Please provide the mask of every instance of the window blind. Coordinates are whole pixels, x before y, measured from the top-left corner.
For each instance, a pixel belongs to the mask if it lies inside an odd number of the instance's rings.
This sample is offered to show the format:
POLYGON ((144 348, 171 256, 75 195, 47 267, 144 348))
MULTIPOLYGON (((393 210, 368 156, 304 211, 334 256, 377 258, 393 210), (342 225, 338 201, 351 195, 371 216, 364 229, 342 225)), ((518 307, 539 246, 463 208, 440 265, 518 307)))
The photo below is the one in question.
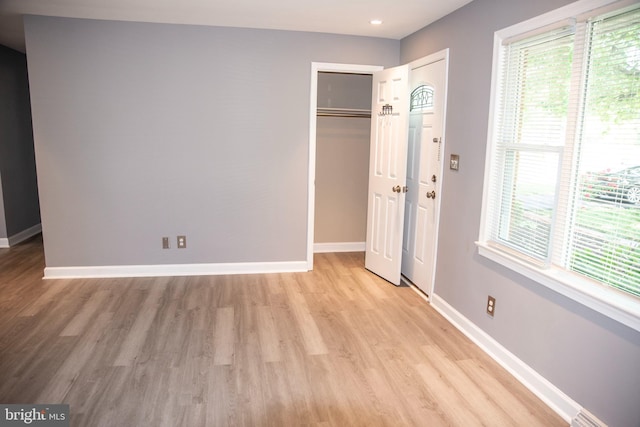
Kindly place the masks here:
POLYGON ((640 9, 633 10, 593 20, 587 24, 585 75, 580 89, 583 103, 579 120, 579 133, 576 138, 578 147, 573 179, 576 185, 571 202, 575 208, 570 226, 571 232, 569 242, 564 248, 565 267, 605 285, 640 296, 640 9))
POLYGON ((534 32, 524 37, 514 37, 503 43, 500 54, 498 91, 493 124, 493 140, 485 216, 486 243, 546 268, 557 268, 582 276, 587 282, 610 287, 640 297, 640 10, 637 5, 584 22, 534 32))
POLYGON ((567 101, 569 96, 573 39, 573 27, 567 26, 506 45, 502 49, 501 73, 503 77, 497 113, 496 146, 492 172, 493 187, 490 197, 494 204, 489 218, 492 241, 515 249, 540 262, 548 264, 554 216, 553 209, 557 201, 557 195, 561 150, 565 140, 567 101))

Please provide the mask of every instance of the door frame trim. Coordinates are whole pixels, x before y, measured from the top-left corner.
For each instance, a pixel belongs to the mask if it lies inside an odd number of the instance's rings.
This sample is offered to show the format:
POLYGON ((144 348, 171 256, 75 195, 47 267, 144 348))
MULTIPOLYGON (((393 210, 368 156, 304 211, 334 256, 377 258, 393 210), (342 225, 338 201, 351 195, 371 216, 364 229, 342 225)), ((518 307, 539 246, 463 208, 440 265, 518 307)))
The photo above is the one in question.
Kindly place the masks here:
POLYGON ((315 204, 316 153, 317 123, 317 108, 318 72, 335 72, 365 74, 372 74, 377 71, 383 70, 384 66, 332 63, 311 62, 311 69, 310 99, 309 124, 308 167, 308 190, 307 225, 307 270, 313 270, 314 242, 315 204))

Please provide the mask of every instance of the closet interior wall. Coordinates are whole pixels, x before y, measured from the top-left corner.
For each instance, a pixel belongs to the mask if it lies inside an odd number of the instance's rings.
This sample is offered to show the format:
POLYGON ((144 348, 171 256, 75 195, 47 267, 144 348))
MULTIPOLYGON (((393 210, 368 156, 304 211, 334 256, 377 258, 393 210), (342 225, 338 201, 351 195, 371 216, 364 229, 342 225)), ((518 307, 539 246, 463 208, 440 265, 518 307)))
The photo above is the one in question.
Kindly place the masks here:
POLYGON ((318 103, 316 153, 316 173, 314 243, 346 248, 359 244, 364 245, 366 234, 368 174, 369 163, 371 92, 372 76, 364 74, 351 74, 327 72, 318 72, 318 103))

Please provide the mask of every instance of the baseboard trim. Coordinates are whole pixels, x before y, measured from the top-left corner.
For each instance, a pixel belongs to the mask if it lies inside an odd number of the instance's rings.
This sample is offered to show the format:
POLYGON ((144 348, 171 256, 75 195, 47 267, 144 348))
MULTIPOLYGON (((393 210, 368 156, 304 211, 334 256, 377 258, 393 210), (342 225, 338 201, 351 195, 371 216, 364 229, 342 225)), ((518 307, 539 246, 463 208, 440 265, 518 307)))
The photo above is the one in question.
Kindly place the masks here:
POLYGON ((365 242, 336 242, 334 243, 314 243, 314 253, 346 252, 364 252, 366 248, 365 242))
POLYGON ((435 293, 431 298, 432 306, 453 325, 491 357, 567 422, 570 423, 575 416, 581 411, 582 407, 541 375, 513 354, 485 332, 456 310, 435 293))
POLYGON ((36 235, 42 231, 41 224, 37 224, 33 226, 26 229, 7 238, 0 238, 0 248, 8 248, 15 245, 20 243, 36 235))
POLYGON ((307 261, 293 261, 291 262, 268 262, 246 263, 178 264, 154 265, 93 266, 81 267, 45 267, 44 272, 44 279, 104 278, 137 277, 188 276, 205 275, 259 274, 293 272, 307 272, 307 261))

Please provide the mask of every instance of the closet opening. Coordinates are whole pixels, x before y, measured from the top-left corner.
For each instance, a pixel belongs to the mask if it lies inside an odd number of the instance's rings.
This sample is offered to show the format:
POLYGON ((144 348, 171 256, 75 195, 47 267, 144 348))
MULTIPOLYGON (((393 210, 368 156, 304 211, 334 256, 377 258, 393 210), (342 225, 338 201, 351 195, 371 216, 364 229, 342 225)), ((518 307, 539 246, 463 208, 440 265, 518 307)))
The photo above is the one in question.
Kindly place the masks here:
POLYGON ((365 251, 367 212, 367 198, 371 117, 372 74, 384 67, 338 64, 326 64, 314 63, 312 73, 309 160, 310 173, 309 182, 309 213, 307 258, 309 271, 313 269, 313 253, 326 252, 361 252, 365 251))
POLYGON ((367 190, 368 186, 371 116, 371 94, 372 74, 364 74, 325 72, 318 72, 318 83, 316 138, 315 220, 314 227, 314 252, 363 252, 365 247, 367 212, 367 190))

